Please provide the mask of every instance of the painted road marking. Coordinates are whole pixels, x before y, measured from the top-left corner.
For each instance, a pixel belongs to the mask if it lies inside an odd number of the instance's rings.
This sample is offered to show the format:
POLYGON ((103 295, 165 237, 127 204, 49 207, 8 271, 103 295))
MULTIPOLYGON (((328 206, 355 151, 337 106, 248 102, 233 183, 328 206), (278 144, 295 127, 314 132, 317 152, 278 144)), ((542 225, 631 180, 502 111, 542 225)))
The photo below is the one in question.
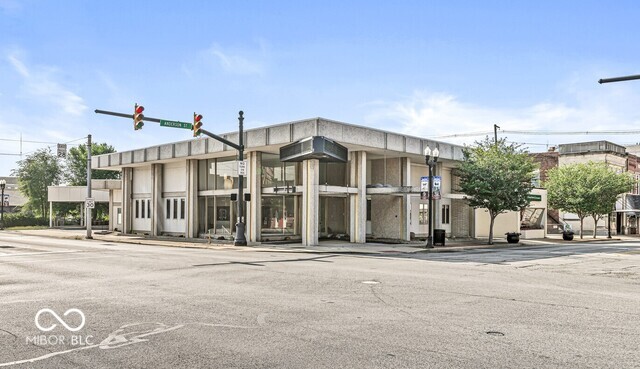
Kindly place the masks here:
POLYGON ((0 257, 20 256, 31 255, 53 254, 68 253, 72 253, 91 252, 88 250, 68 250, 64 251, 47 251, 28 253, 16 253, 6 254, 0 255, 0 257))

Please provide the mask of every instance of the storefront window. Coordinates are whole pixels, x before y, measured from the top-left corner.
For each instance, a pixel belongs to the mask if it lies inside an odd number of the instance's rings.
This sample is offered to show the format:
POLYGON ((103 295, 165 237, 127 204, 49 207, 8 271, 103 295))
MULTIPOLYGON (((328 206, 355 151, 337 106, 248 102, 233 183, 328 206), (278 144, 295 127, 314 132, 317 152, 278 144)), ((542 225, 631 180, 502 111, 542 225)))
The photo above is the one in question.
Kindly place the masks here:
POLYGON ((319 166, 319 183, 323 185, 344 186, 348 186, 347 163, 327 163, 321 162, 319 166))
MULTIPOLYGON (((239 180, 237 169, 238 163, 236 157, 227 157, 229 158, 209 159, 198 160, 198 187, 199 191, 210 190, 220 190, 237 189, 239 180)), ((248 182, 246 176, 243 185, 246 189, 248 182)))
POLYGON ((211 214, 215 216, 215 234, 232 234, 231 221, 231 202, 229 197, 217 197, 215 207, 215 214, 211 214))
POLYGON ((297 222, 296 221, 296 196, 262 196, 262 234, 268 235, 281 234, 295 234, 297 222))
POLYGON ((293 162, 280 162, 279 155, 263 153, 262 156, 262 187, 271 187, 292 186, 297 184, 296 177, 296 173, 297 163, 293 162))

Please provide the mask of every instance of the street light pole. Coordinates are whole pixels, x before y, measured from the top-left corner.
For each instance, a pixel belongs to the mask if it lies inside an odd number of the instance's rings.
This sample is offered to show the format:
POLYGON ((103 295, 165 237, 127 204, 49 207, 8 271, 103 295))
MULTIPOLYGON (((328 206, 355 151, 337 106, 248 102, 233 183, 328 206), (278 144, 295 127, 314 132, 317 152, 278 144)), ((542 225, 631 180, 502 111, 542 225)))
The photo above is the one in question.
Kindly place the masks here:
POLYGON ((429 184, 428 195, 428 234, 426 248, 433 248, 433 219, 434 215, 433 202, 433 166, 435 166, 439 156, 439 151, 437 147, 432 151, 428 146, 424 148, 425 162, 428 167, 429 184))
POLYGON ((6 180, 2 179, 3 180, 0 180, 1 200, 2 201, 0 213, 0 229, 4 229, 4 221, 3 217, 4 213, 4 192, 6 184, 6 180))
MULTIPOLYGON (((237 213, 238 214, 236 226, 236 236, 234 242, 234 246, 247 246, 247 242, 245 232, 244 207, 245 202, 243 192, 244 188, 244 176, 239 173, 238 178, 238 186, 237 213)), ((239 119, 238 162, 242 162, 244 159, 243 126, 244 119, 243 115, 243 111, 239 111, 239 119)))

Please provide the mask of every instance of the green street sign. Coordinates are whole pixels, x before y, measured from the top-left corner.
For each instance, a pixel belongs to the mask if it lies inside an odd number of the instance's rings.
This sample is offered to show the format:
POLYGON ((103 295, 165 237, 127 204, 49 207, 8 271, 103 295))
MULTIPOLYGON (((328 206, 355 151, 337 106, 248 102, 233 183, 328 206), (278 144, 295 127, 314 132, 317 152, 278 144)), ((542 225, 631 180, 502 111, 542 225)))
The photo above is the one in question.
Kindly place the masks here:
POLYGON ((183 122, 177 121, 164 120, 160 120, 160 126, 178 128, 188 129, 192 129, 192 123, 183 122))
POLYGON ((526 199, 530 201, 540 201, 542 200, 542 196, 541 195, 533 194, 527 194, 526 199))

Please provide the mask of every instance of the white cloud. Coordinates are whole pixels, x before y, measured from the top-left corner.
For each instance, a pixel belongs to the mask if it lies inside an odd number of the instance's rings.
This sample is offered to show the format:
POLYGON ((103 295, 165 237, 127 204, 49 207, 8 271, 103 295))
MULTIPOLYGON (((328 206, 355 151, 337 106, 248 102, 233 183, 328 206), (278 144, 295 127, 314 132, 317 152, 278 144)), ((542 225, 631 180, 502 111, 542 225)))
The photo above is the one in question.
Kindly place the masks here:
MULTIPOLYGON (((483 106, 461 100, 453 94, 417 91, 407 98, 389 102, 377 102, 370 104, 371 112, 364 118, 368 125, 391 128, 406 134, 423 137, 434 137, 444 141, 461 144, 465 143, 470 144, 486 135, 493 135, 493 125, 496 124, 506 131, 567 131, 578 132, 612 130, 640 130, 640 112, 635 108, 640 100, 640 96, 631 89, 623 88, 610 92, 597 88, 592 89, 593 94, 585 93, 585 89, 576 89, 574 94, 563 90, 564 95, 552 101, 541 101, 525 107, 515 107, 483 106), (475 136, 465 136, 473 133, 483 133, 475 136), (464 136, 449 137, 456 134, 464 136)), ((569 135, 565 136, 547 135, 521 135, 506 132, 500 135, 519 142, 548 143, 553 144, 604 139, 615 142, 626 143, 631 140, 637 141, 640 134, 634 136, 590 135, 569 135)))
POLYGON ((28 68, 26 64, 22 61, 18 53, 15 52, 8 55, 7 59, 13 67, 16 72, 23 78, 23 84, 21 88, 22 93, 28 98, 39 104, 52 104, 63 112, 72 116, 81 116, 87 108, 82 97, 62 85, 56 80, 55 71, 54 69, 42 67, 28 68))
POLYGON ((219 45, 214 45, 209 49, 207 50, 207 54, 215 56, 220 66, 227 72, 237 74, 259 74, 263 73, 264 69, 263 65, 258 60, 257 56, 245 56, 227 51, 223 50, 219 45))

